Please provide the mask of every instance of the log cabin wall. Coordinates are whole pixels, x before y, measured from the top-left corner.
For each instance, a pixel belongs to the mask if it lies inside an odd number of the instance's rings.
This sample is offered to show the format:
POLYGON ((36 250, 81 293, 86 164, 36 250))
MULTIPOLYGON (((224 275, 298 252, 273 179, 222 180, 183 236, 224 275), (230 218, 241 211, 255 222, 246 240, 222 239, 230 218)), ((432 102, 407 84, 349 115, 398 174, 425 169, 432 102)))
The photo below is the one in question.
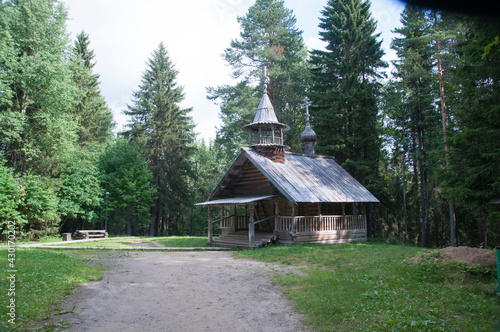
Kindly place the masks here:
POLYGON ((276 188, 270 182, 253 164, 248 161, 246 161, 243 165, 238 174, 233 177, 231 177, 227 187, 231 192, 233 196, 258 196, 271 195, 277 192, 276 188))

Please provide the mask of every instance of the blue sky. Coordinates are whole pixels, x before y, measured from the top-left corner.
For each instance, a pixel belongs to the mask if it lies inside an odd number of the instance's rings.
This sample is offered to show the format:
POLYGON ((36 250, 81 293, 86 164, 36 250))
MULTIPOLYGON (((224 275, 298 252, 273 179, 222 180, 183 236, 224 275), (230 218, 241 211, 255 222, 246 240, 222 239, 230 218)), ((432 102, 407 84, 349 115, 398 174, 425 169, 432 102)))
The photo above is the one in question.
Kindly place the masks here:
MULTIPOLYGON (((221 126, 218 114, 218 106, 206 99, 206 87, 231 84, 230 70, 222 59, 221 55, 225 48, 229 47, 231 40, 239 37, 238 16, 244 16, 255 0, 143 0, 139 2, 130 0, 63 0, 68 10, 68 30, 73 38, 82 30, 89 34, 92 49, 94 49, 96 63, 95 70, 100 76, 102 93, 113 112, 118 131, 129 120, 122 113, 131 102, 132 92, 137 90, 148 59, 161 41, 165 44, 178 72, 178 84, 184 87, 185 99, 180 106, 193 108, 192 116, 196 124, 196 130, 199 138, 204 138, 207 142, 215 137, 216 127, 221 126)), ((292 10, 297 19, 297 27, 302 30, 305 42, 309 49, 322 48, 322 43, 317 36, 320 13, 328 0, 285 0, 285 6, 292 10)), ((372 0, 372 15, 377 21, 386 54, 385 61, 395 60, 395 55, 389 48, 393 35, 390 31, 400 25, 400 14, 404 5, 396 0, 372 0)))

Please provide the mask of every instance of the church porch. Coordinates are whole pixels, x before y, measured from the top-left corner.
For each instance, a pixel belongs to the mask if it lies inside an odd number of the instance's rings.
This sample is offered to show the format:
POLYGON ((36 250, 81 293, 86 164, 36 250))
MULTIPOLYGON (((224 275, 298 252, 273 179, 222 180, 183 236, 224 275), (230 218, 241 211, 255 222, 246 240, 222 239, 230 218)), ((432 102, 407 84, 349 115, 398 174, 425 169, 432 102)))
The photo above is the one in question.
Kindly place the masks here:
MULTIPOLYGON (((245 205, 244 213, 239 215, 235 206, 231 209, 232 215, 224 215, 225 208, 221 207, 221 218, 209 222, 209 243, 227 247, 261 247, 271 243, 289 244, 294 243, 341 243, 367 240, 367 229, 366 216, 362 214, 314 215, 280 215, 277 205, 273 216, 265 217, 257 203, 245 205), (218 238, 212 238, 214 224, 220 234, 218 238), (258 210, 261 211, 259 220, 258 210)), ((213 207, 209 207, 210 212, 213 207)))

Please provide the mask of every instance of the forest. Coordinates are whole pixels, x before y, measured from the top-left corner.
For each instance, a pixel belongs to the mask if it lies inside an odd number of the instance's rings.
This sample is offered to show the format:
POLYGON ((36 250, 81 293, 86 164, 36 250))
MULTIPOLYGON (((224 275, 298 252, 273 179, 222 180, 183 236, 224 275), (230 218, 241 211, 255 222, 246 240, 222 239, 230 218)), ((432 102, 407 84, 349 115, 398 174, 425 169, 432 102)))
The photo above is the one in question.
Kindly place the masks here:
POLYGON ((221 52, 237 84, 207 87, 207 97, 219 106, 222 123, 213 141, 207 142, 196 138, 191 109, 179 106, 185 97, 175 64, 163 42, 151 53, 137 89, 131 92, 131 102, 124 112, 131 119, 126 130, 115 133, 112 113, 100 90, 100 75, 94 70, 95 56, 89 35, 83 31, 72 41, 66 29, 67 10, 59 0, 9 0, 0 2, 0 237, 5 237, 8 223, 15 222, 19 236, 31 239, 82 229, 103 229, 106 218, 110 234, 166 236, 171 235, 204 235, 207 230, 207 212, 194 204, 205 200, 248 139, 242 127, 252 121, 261 95, 262 72, 265 65, 269 78, 268 92, 279 120, 292 128, 286 133, 285 142, 293 151, 302 152, 300 135, 306 124, 301 104, 306 96, 311 100, 311 124, 318 136, 317 153, 331 156, 381 201, 369 206, 369 236, 427 247, 439 247, 463 245, 490 247, 500 245, 500 21, 407 5, 401 15, 402 27, 394 30, 397 36, 391 44, 399 59, 386 64, 376 22, 370 13, 370 2, 361 0, 325 0, 325 7, 319 14, 318 36, 326 45, 324 49, 308 50, 292 11, 281 0, 256 0, 244 16, 239 17, 240 36, 221 52))

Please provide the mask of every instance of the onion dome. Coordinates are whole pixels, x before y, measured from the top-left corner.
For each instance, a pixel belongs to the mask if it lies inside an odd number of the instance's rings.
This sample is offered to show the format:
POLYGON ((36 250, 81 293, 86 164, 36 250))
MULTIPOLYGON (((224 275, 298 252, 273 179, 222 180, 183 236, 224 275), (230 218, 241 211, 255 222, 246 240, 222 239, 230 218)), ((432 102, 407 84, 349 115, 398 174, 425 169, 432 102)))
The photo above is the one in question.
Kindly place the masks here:
POLYGON ((311 128, 310 123, 310 116, 308 107, 313 103, 306 97, 305 102, 302 106, 306 107, 306 126, 304 130, 301 135, 301 141, 304 143, 305 153, 307 155, 310 157, 314 157, 315 155, 315 145, 317 140, 317 136, 313 129, 311 128))

